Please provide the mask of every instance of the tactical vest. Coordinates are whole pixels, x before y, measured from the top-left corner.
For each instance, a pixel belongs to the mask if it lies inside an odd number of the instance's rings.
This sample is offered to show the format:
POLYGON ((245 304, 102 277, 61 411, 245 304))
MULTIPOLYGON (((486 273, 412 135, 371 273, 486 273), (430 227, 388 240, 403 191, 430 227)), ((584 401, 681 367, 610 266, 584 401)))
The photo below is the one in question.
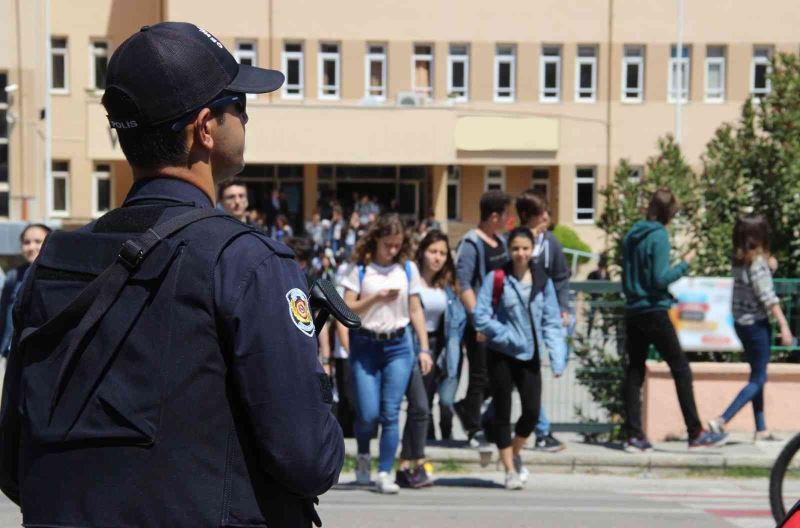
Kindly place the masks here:
POLYGON ((212 210, 161 202, 118 208, 78 232, 51 234, 34 268, 33 283, 25 291, 21 307, 21 339, 17 352, 22 362, 21 410, 23 417, 19 475, 24 523, 37 526, 132 528, 310 526, 313 510, 308 501, 285 493, 263 470, 265 457, 257 451, 228 376, 226 347, 215 323, 214 269, 221 252, 235 238, 252 231, 248 226, 212 210), (112 267, 124 266, 127 276, 117 293, 89 291, 96 278, 112 267), (188 212, 200 217, 167 237, 156 230, 188 212), (92 314, 105 294, 107 309, 92 314), (142 251, 142 240, 153 245, 142 251))

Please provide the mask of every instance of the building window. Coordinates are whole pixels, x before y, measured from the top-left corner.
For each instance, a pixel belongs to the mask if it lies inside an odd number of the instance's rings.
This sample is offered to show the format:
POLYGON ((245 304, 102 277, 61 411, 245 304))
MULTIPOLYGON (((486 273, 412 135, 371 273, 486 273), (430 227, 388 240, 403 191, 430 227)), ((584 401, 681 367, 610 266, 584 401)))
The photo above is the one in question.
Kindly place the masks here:
POLYGON ((532 183, 531 188, 533 192, 542 196, 547 200, 549 197, 549 170, 545 168, 543 169, 533 169, 532 174, 532 183))
POLYGON ((469 50, 467 45, 457 44, 452 44, 449 48, 448 62, 447 67, 447 86, 448 98, 453 99, 459 102, 466 102, 469 98, 469 50))
POLYGON ((706 51, 705 72, 705 102, 718 103, 725 101, 725 81, 726 51, 724 46, 708 46, 706 51))
POLYGON ((758 99, 769 94, 771 90, 771 82, 769 78, 771 71, 772 48, 768 46, 755 46, 753 53, 753 57, 751 67, 751 93, 754 98, 758 99))
POLYGON ((632 182, 640 182, 642 177, 644 174, 644 167, 639 165, 629 165, 629 180, 632 182))
POLYGON ((111 169, 109 164, 97 164, 92 175, 93 181, 93 216, 99 216, 111 209, 111 179, 110 177, 111 169))
POLYGON ((669 62, 668 81, 668 102, 672 103, 676 102, 680 92, 680 98, 681 102, 688 102, 690 83, 690 59, 691 51, 690 46, 682 46, 681 58, 678 58, 677 45, 671 45, 671 57, 669 62), (678 81, 679 71, 681 76, 680 89, 678 86, 678 81))
POLYGON ((96 90, 101 91, 105 89, 106 80, 109 56, 109 45, 108 41, 96 40, 91 42, 90 49, 90 65, 91 87, 96 90))
POLYGON ((387 62, 386 49, 384 45, 379 45, 371 44, 367 46, 367 54, 365 60, 365 97, 373 100, 382 101, 386 101, 386 82, 387 62))
POLYGON ((622 102, 640 103, 643 101, 644 89, 644 46, 625 46, 622 67, 622 102))
POLYGON ((414 54, 412 58, 412 73, 413 91, 429 98, 433 96, 433 47, 430 45, 414 45, 414 54))
POLYGON ((575 195, 576 199, 575 218, 575 223, 593 223, 595 216, 595 168, 577 168, 575 183, 576 181, 575 195))
POLYGON ((540 102, 546 102, 551 103, 560 101, 561 52, 560 46, 543 46, 542 51, 542 57, 540 63, 540 102))
POLYGON ((322 100, 338 100, 340 97, 340 65, 339 44, 326 44, 322 43, 320 47, 320 53, 318 57, 318 63, 319 91, 318 98, 322 100))
POLYGON ((282 68, 286 78, 282 92, 283 99, 303 99, 304 94, 303 87, 304 85, 303 80, 304 64, 303 45, 300 43, 287 43, 284 44, 284 49, 282 55, 282 68))
POLYGON ((0 217, 9 217, 9 196, 10 192, 9 183, 9 160, 7 115, 8 107, 7 94, 5 90, 7 83, 7 74, 4 72, 0 72, 0 217))
POLYGON ((484 191, 496 190, 505 191, 506 187, 506 181, 504 168, 500 167, 486 167, 485 174, 484 191))
POLYGON ((591 103, 596 101, 597 79, 597 46, 578 46, 578 52, 575 65, 575 101, 591 103))
POLYGON ((53 161, 51 174, 52 180, 52 193, 51 214, 58 216, 66 216, 69 211, 69 161, 53 161))
POLYGON ((51 91, 57 93, 64 93, 68 92, 69 79, 68 74, 69 60, 67 42, 67 38, 53 37, 51 39, 50 59, 51 75, 51 91))
POLYGON ((460 217, 461 172, 460 166, 449 166, 448 169, 447 192, 447 216, 448 220, 458 220, 460 217))
MULTIPOLYGON (((257 42, 253 40, 244 40, 240 41, 237 41, 235 45, 234 56, 238 63, 255 67, 258 67, 257 54, 257 42)), ((249 99, 255 99, 258 95, 253 93, 249 93, 245 95, 249 99)))
POLYGON ((512 45, 498 45, 496 49, 494 68, 494 102, 513 102, 515 98, 515 47, 512 45))

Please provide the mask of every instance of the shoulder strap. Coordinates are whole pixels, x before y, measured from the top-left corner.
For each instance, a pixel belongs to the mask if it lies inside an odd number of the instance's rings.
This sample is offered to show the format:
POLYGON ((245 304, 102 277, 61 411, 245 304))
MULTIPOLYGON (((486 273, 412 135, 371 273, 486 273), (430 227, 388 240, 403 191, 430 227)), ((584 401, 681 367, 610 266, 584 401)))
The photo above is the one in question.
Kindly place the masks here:
POLYGON ((357 268, 358 266, 358 280, 359 288, 360 290, 365 276, 366 270, 366 266, 362 263, 358 263, 357 268))
POLYGON ((495 310, 500 303, 503 291, 505 276, 505 271, 501 268, 494 271, 493 280, 492 305, 495 310))
POLYGON ((406 276, 409 285, 410 287, 412 275, 411 265, 411 261, 410 260, 406 260, 404 264, 404 268, 406 276))

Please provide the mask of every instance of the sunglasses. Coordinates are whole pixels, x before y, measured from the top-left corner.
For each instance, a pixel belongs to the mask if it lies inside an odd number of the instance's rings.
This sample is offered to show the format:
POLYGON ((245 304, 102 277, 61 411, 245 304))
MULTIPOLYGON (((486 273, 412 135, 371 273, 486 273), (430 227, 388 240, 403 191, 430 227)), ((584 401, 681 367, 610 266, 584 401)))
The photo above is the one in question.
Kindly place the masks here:
POLYGON ((180 131, 192 121, 203 108, 208 108, 213 111, 218 110, 227 106, 233 104, 236 110, 242 117, 245 125, 249 119, 246 113, 246 98, 245 94, 229 94, 213 100, 207 104, 191 112, 171 125, 171 129, 176 132, 180 131))

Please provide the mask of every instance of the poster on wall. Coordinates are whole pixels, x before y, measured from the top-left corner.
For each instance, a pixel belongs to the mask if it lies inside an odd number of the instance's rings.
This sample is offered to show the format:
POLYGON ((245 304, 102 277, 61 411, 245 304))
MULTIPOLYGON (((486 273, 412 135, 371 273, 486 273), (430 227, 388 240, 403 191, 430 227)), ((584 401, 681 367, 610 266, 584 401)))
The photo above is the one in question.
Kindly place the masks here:
POLYGON ((669 286, 670 291, 677 301, 670 311, 670 317, 676 329, 682 348, 686 351, 740 351, 742 348, 734 329, 734 321, 731 310, 733 278, 693 277, 685 277, 669 286))

